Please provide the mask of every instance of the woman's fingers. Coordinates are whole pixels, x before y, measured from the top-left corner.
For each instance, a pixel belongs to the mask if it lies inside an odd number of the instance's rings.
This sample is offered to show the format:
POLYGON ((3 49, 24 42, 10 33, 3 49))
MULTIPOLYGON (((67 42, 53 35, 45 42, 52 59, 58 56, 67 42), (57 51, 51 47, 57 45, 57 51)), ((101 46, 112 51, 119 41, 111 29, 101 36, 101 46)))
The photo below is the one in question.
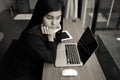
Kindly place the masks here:
POLYGON ((46 28, 44 27, 42 27, 42 30, 43 34, 48 34, 46 32, 46 28))
POLYGON ((50 34, 50 28, 49 30, 47 26, 46 28, 46 34, 50 34))
POLYGON ((41 30, 44 35, 44 30, 42 26, 41 29, 41 30))
POLYGON ((41 27, 42 33, 45 34, 50 34, 51 32, 50 28, 49 30, 48 27, 41 27))
POLYGON ((43 34, 49 34, 54 35, 52 34, 56 35, 54 34, 61 29, 61 25, 59 23, 57 27, 50 27, 42 26, 41 29, 43 34))

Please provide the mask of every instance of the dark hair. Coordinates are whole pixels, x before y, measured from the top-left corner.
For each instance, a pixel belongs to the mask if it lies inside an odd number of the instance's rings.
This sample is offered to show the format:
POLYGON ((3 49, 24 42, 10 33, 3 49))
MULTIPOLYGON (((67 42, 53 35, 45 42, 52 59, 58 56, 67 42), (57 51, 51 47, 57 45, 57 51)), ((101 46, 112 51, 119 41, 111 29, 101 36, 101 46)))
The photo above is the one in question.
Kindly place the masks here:
POLYGON ((35 7, 32 17, 28 25, 27 24, 27 29, 31 29, 29 28, 33 27, 37 25, 41 25, 43 18, 46 14, 52 11, 56 11, 61 10, 62 12, 62 16, 61 23, 60 23, 62 27, 63 23, 62 25, 63 20, 64 6, 64 4, 62 0, 38 0, 35 7))

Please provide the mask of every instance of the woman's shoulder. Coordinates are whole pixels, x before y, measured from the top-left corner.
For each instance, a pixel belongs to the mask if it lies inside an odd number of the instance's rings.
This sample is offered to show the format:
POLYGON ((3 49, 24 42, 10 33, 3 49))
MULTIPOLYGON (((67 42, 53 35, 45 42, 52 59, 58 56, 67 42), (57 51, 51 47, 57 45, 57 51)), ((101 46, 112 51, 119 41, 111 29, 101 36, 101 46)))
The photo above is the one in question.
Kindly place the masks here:
POLYGON ((28 33, 31 34, 40 34, 41 32, 40 25, 36 25, 38 26, 35 26, 28 30, 28 33))

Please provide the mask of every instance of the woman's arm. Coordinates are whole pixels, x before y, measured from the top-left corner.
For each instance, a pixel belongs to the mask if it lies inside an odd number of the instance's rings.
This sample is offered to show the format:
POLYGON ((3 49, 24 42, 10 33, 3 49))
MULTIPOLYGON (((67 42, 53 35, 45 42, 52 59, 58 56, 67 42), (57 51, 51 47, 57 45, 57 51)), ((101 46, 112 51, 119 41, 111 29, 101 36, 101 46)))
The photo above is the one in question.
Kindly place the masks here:
POLYGON ((31 47, 38 55, 39 57, 40 55, 40 59, 41 58, 47 62, 54 63, 56 59, 56 52, 57 46, 56 42, 48 42, 46 45, 46 41, 45 43, 42 38, 39 36, 34 34, 30 34, 29 36, 28 34, 27 42, 27 46, 31 47))

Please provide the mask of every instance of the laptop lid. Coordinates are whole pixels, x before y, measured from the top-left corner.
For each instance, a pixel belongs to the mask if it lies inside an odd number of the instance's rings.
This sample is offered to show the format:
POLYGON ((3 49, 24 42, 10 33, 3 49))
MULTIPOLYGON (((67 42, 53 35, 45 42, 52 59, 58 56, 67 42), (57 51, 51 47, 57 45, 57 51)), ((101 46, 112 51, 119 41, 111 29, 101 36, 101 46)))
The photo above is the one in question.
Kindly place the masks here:
POLYGON ((98 44, 93 34, 89 28, 90 27, 86 28, 84 32, 77 43, 77 45, 76 45, 78 49, 79 54, 78 52, 79 56, 80 55, 81 60, 80 64, 67 64, 67 59, 66 55, 65 44, 74 44, 72 43, 60 43, 57 48, 57 52, 55 64, 56 67, 60 67, 71 66, 83 66, 87 61, 95 50, 97 48, 98 44))
POLYGON ((77 41, 77 45, 80 57, 81 57, 81 61, 83 62, 83 66, 84 65, 93 53, 97 48, 98 47, 98 43, 94 36, 94 35, 88 26, 85 30, 85 31, 78 42, 77 41))

